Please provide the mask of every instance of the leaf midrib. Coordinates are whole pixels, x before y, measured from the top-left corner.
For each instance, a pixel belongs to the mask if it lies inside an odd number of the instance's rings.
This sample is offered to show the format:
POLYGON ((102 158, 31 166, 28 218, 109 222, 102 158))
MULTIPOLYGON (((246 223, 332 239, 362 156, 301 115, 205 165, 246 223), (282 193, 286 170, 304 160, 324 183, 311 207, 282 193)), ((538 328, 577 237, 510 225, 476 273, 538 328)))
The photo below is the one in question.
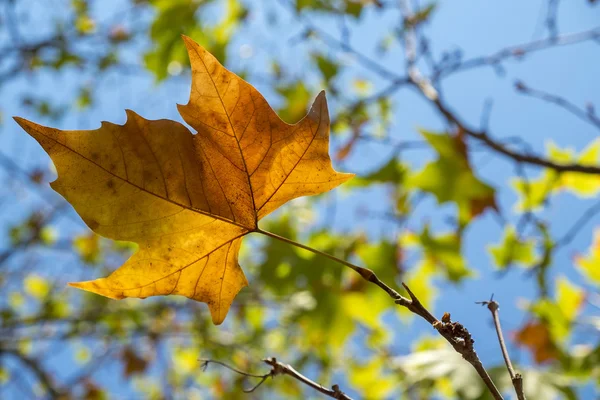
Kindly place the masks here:
POLYGON ((104 171, 110 175, 136 188, 141 191, 156 197, 170 203, 191 211, 234 225, 247 230, 248 233, 254 231, 256 228, 243 225, 228 218, 217 215, 198 209, 182 204, 169 198, 166 198, 154 192, 145 189, 105 168, 101 165, 79 153, 68 146, 45 134, 34 126, 33 128, 37 133, 46 138, 61 146, 104 171))
MULTIPOLYGON (((225 115, 227 116, 228 122, 230 126, 241 158, 244 166, 245 174, 249 187, 250 191, 250 195, 252 202, 252 208, 254 215, 254 225, 258 227, 258 212, 256 209, 255 199, 249 172, 243 152, 238 139, 230 116, 228 112, 222 97, 215 83, 211 73, 209 73, 208 68, 203 58, 199 53, 197 48, 194 48, 195 51, 212 83, 215 90, 223 108, 225 115)), ((238 89, 238 102, 240 95, 238 89)), ((227 72, 232 73, 228 69, 227 72)), ((231 73, 236 77, 236 74, 231 73)), ((237 101, 236 104, 234 108, 237 106, 237 101)), ((250 124, 251 120, 247 123, 250 124)))

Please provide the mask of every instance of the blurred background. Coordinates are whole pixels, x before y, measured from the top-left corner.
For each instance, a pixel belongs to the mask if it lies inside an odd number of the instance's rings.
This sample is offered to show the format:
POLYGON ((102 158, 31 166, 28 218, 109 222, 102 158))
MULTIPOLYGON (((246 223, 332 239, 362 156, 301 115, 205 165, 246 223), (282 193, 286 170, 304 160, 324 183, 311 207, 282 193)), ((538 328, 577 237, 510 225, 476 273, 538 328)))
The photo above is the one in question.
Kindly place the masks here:
POLYGON ((123 124, 127 108, 149 119, 168 118, 182 122, 175 105, 188 102, 190 83, 189 63, 180 34, 188 35, 211 51, 222 63, 254 85, 288 123, 299 121, 320 90, 326 89, 332 121, 331 153, 336 170, 357 173, 355 179, 328 194, 294 200, 261 222, 260 227, 375 270, 381 279, 397 289, 403 280, 438 319, 445 311, 471 331, 477 352, 497 385, 510 397, 514 397, 488 310, 474 302, 497 299, 509 350, 530 399, 595 399, 600 382, 600 116, 594 111, 600 104, 600 7, 595 0, 478 1, 372 0, 0 0, 0 397, 64 399, 316 399, 322 396, 285 375, 270 379, 252 393, 242 392, 259 382, 211 363, 205 371, 201 359, 213 359, 257 375, 270 371, 261 359, 272 356, 328 387, 337 383, 347 394, 360 399, 490 399, 474 370, 423 320, 394 305, 385 294, 339 264, 276 241, 250 235, 244 242, 240 262, 250 283, 236 299, 223 326, 213 326, 206 305, 177 296, 115 301, 67 287, 65 283, 107 276, 135 251, 134 245, 101 238, 90 231, 67 202, 47 185, 56 175, 48 155, 11 119, 14 115, 62 129, 96 129, 102 120, 123 124))

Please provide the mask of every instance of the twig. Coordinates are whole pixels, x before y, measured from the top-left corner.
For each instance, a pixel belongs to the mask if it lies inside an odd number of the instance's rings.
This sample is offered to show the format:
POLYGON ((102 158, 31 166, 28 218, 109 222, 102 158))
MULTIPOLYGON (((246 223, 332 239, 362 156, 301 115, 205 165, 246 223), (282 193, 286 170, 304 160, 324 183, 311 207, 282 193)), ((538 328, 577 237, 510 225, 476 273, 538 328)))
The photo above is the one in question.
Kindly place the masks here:
POLYGON ((268 359, 263 359, 264 362, 272 367, 271 373, 273 377, 280 374, 288 375, 318 391, 335 399, 344 400, 351 400, 353 399, 340 390, 339 386, 334 384, 330 390, 321 385, 307 378, 298 372, 290 365, 279 362, 273 357, 268 359))
POLYGON ((17 350, 5 348, 0 348, 0 356, 4 354, 11 355, 20 360, 22 364, 23 364, 33 372, 44 389, 47 390, 49 397, 53 399, 60 399, 65 393, 53 383, 52 377, 40 366, 37 360, 28 357, 17 350))
POLYGON ((573 224, 568 230, 561 238, 557 240, 555 246, 559 248, 569 244, 586 224, 591 221, 593 217, 600 213, 600 202, 596 202, 596 203, 586 210, 573 224))
POLYGON ((495 66, 505 59, 522 57, 527 54, 550 48, 574 44, 590 40, 596 40, 600 38, 600 26, 596 28, 580 32, 556 36, 530 42, 524 44, 507 47, 487 56, 483 56, 469 59, 443 69, 436 72, 434 80, 451 74, 456 72, 484 66, 495 66))
POLYGON ((503 399, 502 395, 493 382, 480 360, 473 346, 474 341, 466 328, 461 324, 457 322, 451 322, 448 314, 448 321, 443 322, 438 320, 422 305, 418 299, 405 283, 401 283, 409 294, 410 300, 402 297, 395 302, 407 308, 412 312, 420 316, 430 322, 435 329, 451 344, 454 349, 458 353, 473 366, 488 388, 494 399, 499 400, 503 399))
POLYGON ((558 15, 559 0, 548 0, 547 8, 546 25, 550 38, 556 38, 559 32, 557 19, 558 19, 557 13, 558 15))
POLYGON ((339 389, 339 385, 333 385, 331 389, 329 389, 317 383, 306 377, 294 369, 291 365, 282 363, 273 357, 261 360, 272 368, 267 374, 253 374, 245 372, 220 361, 209 359, 202 360, 202 368, 206 369, 211 362, 226 368, 236 373, 246 377, 257 378, 261 380, 251 388, 242 390, 246 393, 250 393, 254 391, 270 377, 274 377, 280 375, 287 375, 312 388, 332 398, 340 400, 354 400, 339 389))
POLYGON ((495 400, 502 400, 503 398, 500 392, 491 379, 480 360, 473 346, 474 341, 467 329, 458 322, 450 323, 444 323, 440 321, 425 308, 406 284, 402 283, 403 286, 409 294, 410 298, 406 298, 378 278, 376 274, 370 269, 358 266, 344 260, 281 236, 265 231, 258 229, 256 232, 309 251, 322 256, 346 266, 358 273, 363 279, 376 285, 386 292, 398 305, 405 307, 415 314, 420 316, 432 325, 452 346, 467 361, 473 366, 493 396, 495 400))
POLYGON ((600 174, 600 167, 573 163, 566 164, 554 162, 539 156, 529 153, 524 153, 513 150, 505 146, 505 145, 489 136, 487 132, 478 130, 471 127, 459 119, 449 107, 441 101, 440 97, 431 98, 428 92, 423 92, 420 84, 414 83, 414 85, 424 97, 430 101, 433 105, 446 119, 450 123, 455 125, 459 128, 467 135, 482 142, 489 148, 515 161, 528 164, 551 169, 559 173, 570 172, 576 172, 588 174, 600 174))
MULTIPOLYGON (((560 164, 532 154, 517 152, 505 146, 505 145, 489 136, 487 132, 470 127, 465 122, 461 121, 449 107, 442 102, 441 96, 428 79, 422 76, 412 61, 415 51, 412 47, 412 41, 408 40, 412 34, 410 28, 405 35, 406 56, 408 61, 409 77, 413 86, 417 88, 419 93, 425 97, 446 119, 450 123, 455 125, 467 135, 480 141, 485 144, 491 149, 512 159, 517 162, 540 166, 552 169, 558 172, 578 172, 592 174, 600 174, 600 167, 577 164, 560 164)), ((596 28, 595 30, 589 31, 586 35, 562 37, 558 37, 552 42, 554 45, 565 44, 575 40, 582 40, 582 36, 588 39, 600 37, 600 28, 596 28)), ((545 44, 544 40, 531 43, 523 48, 532 51, 545 44)), ((407 2, 403 2, 404 6, 404 13, 411 13, 407 2)), ((410 15, 405 14, 404 18, 410 18, 410 15)))
POLYGON ((295 11, 293 2, 286 0, 280 0, 279 3, 304 25, 309 32, 314 32, 326 43, 332 47, 336 47, 344 52, 349 53, 356 57, 356 60, 366 68, 374 72, 384 79, 394 81, 398 81, 403 79, 402 77, 392 70, 388 69, 373 59, 356 50, 345 41, 344 40, 340 40, 320 29, 303 13, 298 13, 295 11))
POLYGON ((513 367, 505 344, 498 314, 499 304, 493 300, 493 294, 489 301, 476 302, 476 304, 486 305, 492 315, 499 342, 504 360, 517 396, 518 400, 526 400, 523 390, 523 380, 521 374, 515 372, 513 367))
POLYGON ((520 93, 552 103, 564 109, 582 120, 591 124, 600 130, 600 118, 592 112, 581 109, 574 104, 559 96, 535 89, 525 85, 522 81, 517 81, 514 86, 520 93))

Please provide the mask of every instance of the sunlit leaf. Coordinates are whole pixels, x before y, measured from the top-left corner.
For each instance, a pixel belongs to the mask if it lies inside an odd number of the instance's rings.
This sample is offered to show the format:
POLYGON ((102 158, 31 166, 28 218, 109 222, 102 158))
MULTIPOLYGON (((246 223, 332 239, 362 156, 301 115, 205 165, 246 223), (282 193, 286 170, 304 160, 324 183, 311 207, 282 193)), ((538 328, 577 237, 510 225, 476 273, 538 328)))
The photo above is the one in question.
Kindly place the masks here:
POLYGON ((435 235, 431 233, 427 225, 419 236, 419 244, 422 248, 425 257, 444 272, 447 278, 452 281, 457 282, 467 277, 474 275, 474 272, 469 269, 462 255, 462 239, 460 235, 456 233, 448 233, 435 235))
MULTIPOLYGON (((560 175, 558 184, 561 189, 567 190, 581 197, 593 197, 600 192, 600 176, 592 174, 588 174, 571 172, 567 172, 560 175)), ((558 148, 552 143, 549 144, 549 159, 565 163, 573 162, 585 166, 600 166, 600 139, 596 139, 587 146, 579 155, 575 155, 573 150, 566 150, 566 156, 560 157, 558 148)))
POLYGON ((448 202, 453 202, 457 204, 459 211, 459 222, 464 225, 489 208, 496 209, 495 189, 477 178, 470 166, 467 156, 466 144, 460 135, 438 134, 424 131, 419 131, 437 153, 438 158, 434 161, 430 162, 420 171, 412 175, 407 182, 408 186, 433 194, 440 204, 448 202))
POLYGON ((349 376, 349 380, 353 386, 362 394, 361 398, 372 400, 386 398, 392 391, 397 384, 397 380, 392 374, 384 372, 384 362, 376 357, 366 363, 353 366, 350 371, 349 376))
POLYGON ((10 375, 10 371, 2 367, 0 367, 0 385, 4 385, 9 382, 11 374, 10 375))
POLYGON ((298 81, 288 85, 278 87, 277 92, 284 97, 285 101, 284 105, 277 111, 283 120, 289 123, 297 122, 305 113, 307 105, 310 101, 311 95, 304 83, 302 81, 298 81))
POLYGON ((585 297, 585 293, 582 288, 572 283, 565 277, 561 276, 556 281, 556 302, 565 319, 570 322, 574 322, 580 311, 584 303, 585 297))
POLYGON ((46 298, 50 291, 51 287, 49 282, 44 278, 38 275, 34 274, 30 274, 26 276, 23 282, 24 288, 26 293, 35 298, 39 300, 46 298))
POLYGON ((407 172, 407 167, 394 157, 384 164, 378 169, 368 174, 356 178, 350 181, 346 186, 363 187, 373 184, 400 184, 403 182, 407 172))
POLYGON ((338 74, 339 68, 339 64, 329 58, 322 55, 316 55, 313 57, 319 70, 321 73, 325 82, 328 83, 338 74))
POLYGON ((496 266, 501 269, 505 268, 514 262, 526 267, 531 266, 535 259, 534 251, 535 243, 531 240, 520 240, 517 236, 514 227, 510 226, 506 226, 502 242, 496 245, 492 245, 488 246, 488 249, 492 255, 496 266))
POLYGON ((101 256, 100 247, 100 237, 94 233, 90 233, 74 237, 73 242, 73 246, 84 262, 92 264, 98 262, 101 256))
POLYGON ((594 234, 593 240, 586 256, 579 255, 575 256, 575 264, 583 275, 591 282, 597 285, 600 285, 600 229, 597 229, 594 234))
POLYGON ((17 122, 44 147, 55 163, 59 177, 51 186, 70 202, 89 227, 98 234, 113 239, 137 242, 140 249, 122 266, 106 278, 70 284, 76 287, 116 299, 176 294, 207 303, 214 323, 222 323, 234 298, 248 282, 237 261, 242 236, 258 230, 259 220, 290 200, 301 196, 319 194, 332 189, 353 176, 333 171, 329 154, 329 117, 324 92, 319 95, 307 116, 295 125, 289 125, 281 120, 254 87, 226 69, 209 52, 185 36, 192 67, 192 87, 189 103, 178 107, 183 119, 199 132, 194 136, 185 126, 170 120, 147 120, 129 110, 126 125, 104 124, 96 131, 60 131, 17 118, 17 122))

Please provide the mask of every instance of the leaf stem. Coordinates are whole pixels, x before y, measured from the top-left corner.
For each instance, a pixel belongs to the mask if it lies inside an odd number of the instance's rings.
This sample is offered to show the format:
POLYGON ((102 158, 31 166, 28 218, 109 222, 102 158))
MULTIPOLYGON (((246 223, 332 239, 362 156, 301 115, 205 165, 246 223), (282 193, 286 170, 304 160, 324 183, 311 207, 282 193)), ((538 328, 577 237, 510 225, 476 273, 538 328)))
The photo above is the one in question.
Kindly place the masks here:
POLYGON ((404 299, 410 301, 402 296, 395 290, 380 280, 373 271, 367 268, 361 267, 342 259, 292 240, 267 231, 265 231, 258 228, 254 231, 280 241, 325 257, 333 261, 346 266, 350 268, 359 274, 366 280, 375 284, 385 291, 394 300, 404 299))
POLYGON ((395 303, 408 309, 413 313, 421 317, 431 324, 446 341, 473 366, 489 390, 495 400, 502 400, 503 398, 500 392, 496 387, 480 360, 473 346, 474 341, 467 329, 458 322, 450 323, 445 323, 440 321, 426 309, 406 284, 401 283, 411 298, 407 298, 401 295, 395 290, 380 280, 372 270, 358 266, 347 261, 321 251, 302 244, 295 241, 258 228, 253 232, 256 232, 283 242, 325 257, 348 267, 360 274, 362 278, 377 285, 383 290, 393 299, 395 303))

